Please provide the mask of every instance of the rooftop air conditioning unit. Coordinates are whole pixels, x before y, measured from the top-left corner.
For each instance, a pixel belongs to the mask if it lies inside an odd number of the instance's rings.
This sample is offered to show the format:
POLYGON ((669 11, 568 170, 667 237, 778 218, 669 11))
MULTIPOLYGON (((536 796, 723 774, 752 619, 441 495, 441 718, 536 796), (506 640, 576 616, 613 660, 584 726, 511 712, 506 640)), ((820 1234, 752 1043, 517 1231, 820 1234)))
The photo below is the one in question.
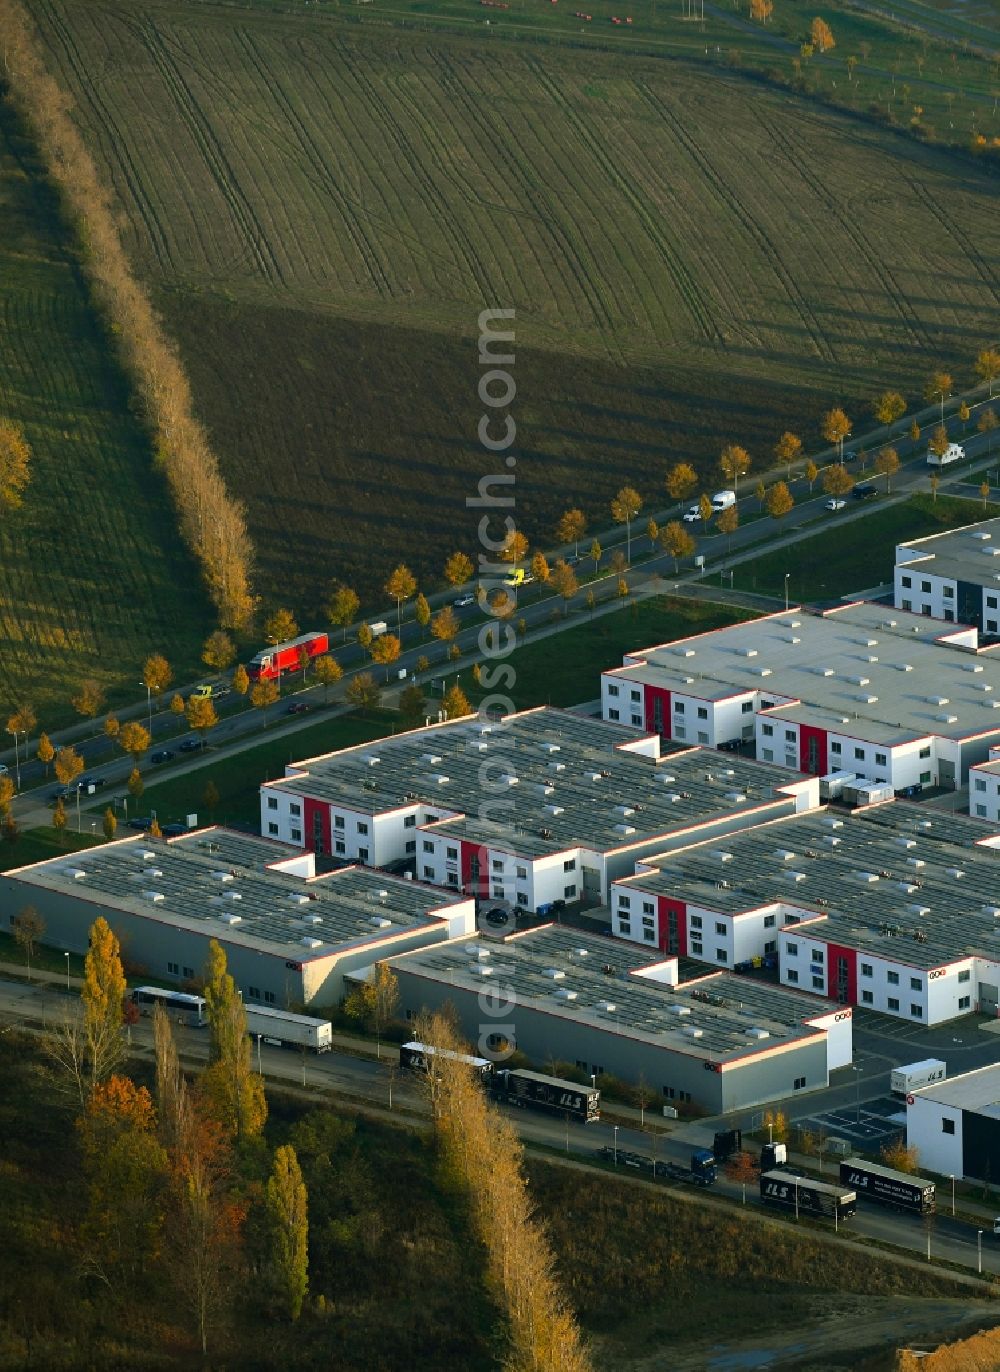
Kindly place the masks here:
POLYGON ((691 1008, 685 1005, 667 1005, 666 1012, 672 1014, 678 1017, 685 1017, 691 1015, 691 1008))
POLYGON ((442 761, 442 756, 434 753, 426 753, 422 755, 422 760, 432 765, 439 765, 442 761))
POLYGON ((698 1026, 692 1025, 684 1025, 681 1032, 685 1035, 693 1039, 700 1039, 704 1034, 704 1030, 698 1026))
POLYGON ((220 921, 228 926, 234 926, 242 921, 242 916, 233 912, 228 912, 219 916, 220 921))
POLYGON ((162 902, 165 899, 163 893, 153 890, 146 890, 142 892, 144 899, 152 903, 162 902))
POLYGON ((595 1008, 600 1012, 608 1014, 612 1014, 616 1012, 617 1008, 616 1003, 606 1000, 598 1002, 595 1008))
POLYGON ((556 998, 566 1001, 576 1001, 578 993, 576 991, 569 988, 562 987, 556 990, 554 994, 556 998))
POLYGON ((303 917, 303 923, 310 925, 317 925, 322 923, 322 916, 315 914, 310 914, 303 917))
POLYGON ((380 929, 391 927, 392 923, 391 919, 384 916, 371 916, 368 922, 374 927, 380 929))
POLYGON ((766 1029, 755 1027, 751 1027, 744 1030, 744 1034, 748 1037, 758 1041, 767 1040, 770 1036, 770 1032, 766 1029))
POLYGON ((162 870, 156 867, 144 868, 142 875, 148 878, 159 878, 163 876, 162 870))
POLYGON ((323 946, 323 940, 309 936, 303 936, 300 941, 301 945, 311 949, 316 949, 323 946))
POLYGON ((78 880, 86 879, 87 873, 85 869, 78 867, 66 868, 66 873, 71 879, 78 880))
POLYGON ((548 979, 555 980, 561 980, 565 979, 565 971, 559 968, 548 968, 543 970, 542 975, 548 979))
POLYGON ((738 791, 730 791, 725 794, 725 798, 731 802, 736 803, 741 803, 746 801, 747 797, 745 793, 738 791))

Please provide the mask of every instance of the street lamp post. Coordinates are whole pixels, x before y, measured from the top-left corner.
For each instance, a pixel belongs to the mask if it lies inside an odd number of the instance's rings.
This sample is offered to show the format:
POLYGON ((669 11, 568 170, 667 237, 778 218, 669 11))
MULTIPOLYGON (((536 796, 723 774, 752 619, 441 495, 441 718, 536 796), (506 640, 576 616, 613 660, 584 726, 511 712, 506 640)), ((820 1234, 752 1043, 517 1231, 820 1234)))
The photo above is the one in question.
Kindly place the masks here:
POLYGON ((144 686, 147 691, 147 707, 148 727, 151 736, 152 734, 151 703, 151 687, 144 681, 140 681, 140 685, 144 686))
POLYGON ((261 1042, 262 1036, 259 1032, 256 1036, 257 1040, 258 1074, 262 1076, 261 1042))
POLYGON ((977 1232, 977 1269, 979 1274, 982 1275, 982 1236, 984 1231, 980 1229, 977 1232))
POLYGON ((64 952, 66 972, 66 983, 67 995, 70 991, 70 952, 64 952))
POLYGON ((955 1174, 947 1174, 951 1183, 951 1204, 952 1214, 954 1218, 956 1212, 955 1199, 955 1174))
MULTIPOLYGON (((9 730, 14 739, 15 753, 15 765, 16 787, 19 792, 21 787, 19 764, 18 729, 9 730)), ((25 731, 25 735, 27 741, 27 732, 25 731)))
POLYGON ((789 581, 790 573, 786 572, 784 575, 784 608, 787 613, 789 606, 789 581))
POLYGON ((861 1069, 859 1065, 855 1065, 851 1067, 856 1077, 856 1086, 857 1090, 856 1103, 856 1123, 860 1125, 860 1097, 861 1069))
POLYGON ((617 1140, 619 1125, 614 1125, 614 1165, 617 1169, 618 1160, 617 1153, 618 1153, 617 1146, 617 1140))
POLYGON ((794 1180, 795 1215, 796 1222, 799 1220, 799 1194, 798 1179, 797 1176, 794 1180))

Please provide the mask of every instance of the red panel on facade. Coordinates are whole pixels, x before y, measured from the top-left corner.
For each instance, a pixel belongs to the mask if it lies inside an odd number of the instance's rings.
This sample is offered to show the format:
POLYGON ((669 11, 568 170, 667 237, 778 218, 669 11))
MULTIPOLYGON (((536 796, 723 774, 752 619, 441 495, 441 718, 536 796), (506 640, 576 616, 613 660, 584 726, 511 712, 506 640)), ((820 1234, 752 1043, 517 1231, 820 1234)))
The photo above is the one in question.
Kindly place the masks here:
POLYGON ((658 944, 660 951, 672 955, 685 956, 687 952, 687 936, 686 903, 673 898, 658 896, 658 944), (671 947, 671 914, 676 931, 676 947, 671 947))
POLYGON ((314 798, 305 797, 303 801, 304 807, 304 846, 308 849, 329 854, 332 849, 330 808, 328 804, 314 798), (320 836, 321 847, 316 842, 317 831, 320 836))
POLYGON ((470 841, 460 841, 461 880, 462 889, 468 894, 489 896, 487 863, 488 859, 487 850, 470 841), (474 859, 478 859, 479 869, 479 882, 474 884, 474 859), (486 872, 486 886, 483 885, 483 876, 486 872))
POLYGON ((857 950, 852 948, 829 943, 827 947, 827 997, 842 1003, 854 1005, 858 1003, 857 976, 857 950))
POLYGON ((826 731, 817 727, 801 724, 799 728, 799 745, 800 749, 799 766, 801 771, 822 776, 828 773, 828 747, 826 731))
POLYGON ((671 737, 671 691, 644 683, 644 696, 645 728, 651 732, 656 732, 665 737, 671 737))

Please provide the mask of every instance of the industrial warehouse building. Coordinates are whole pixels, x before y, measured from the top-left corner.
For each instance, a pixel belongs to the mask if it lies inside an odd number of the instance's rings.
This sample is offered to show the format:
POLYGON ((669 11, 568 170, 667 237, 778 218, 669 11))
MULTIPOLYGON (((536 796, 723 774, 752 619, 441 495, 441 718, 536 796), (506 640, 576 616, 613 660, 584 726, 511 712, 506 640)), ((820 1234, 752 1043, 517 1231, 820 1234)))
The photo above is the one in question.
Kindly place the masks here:
POLYGON ((602 715, 607 720, 624 722, 684 744, 753 743, 758 759, 816 775, 845 772, 901 790, 912 787, 963 785, 971 765, 987 760, 991 744, 1000 744, 1000 660, 994 650, 980 646, 978 628, 941 625, 923 615, 857 602, 822 613, 784 612, 627 655, 622 666, 602 675, 602 715))
POLYGON ((960 624, 975 626, 984 639, 1000 640, 1000 519, 991 519, 897 545, 894 575, 894 603, 897 609, 960 624))
POLYGON ((710 837, 818 805, 817 780, 791 776, 786 770, 686 748, 661 759, 659 735, 637 735, 634 729, 561 710, 540 707, 491 723, 476 717, 442 723, 289 765, 284 778, 261 786, 261 834, 313 851, 373 866, 410 863, 418 879, 535 911, 552 901, 606 903, 610 881, 633 870, 637 859, 699 836, 710 837))
POLYGON ((120 940, 124 960, 136 973, 184 983, 201 975, 213 937, 224 947, 230 972, 246 999, 285 1008, 335 1004, 342 998, 344 973, 395 952, 466 934, 475 928, 474 901, 417 883, 351 868, 316 878, 313 856, 276 843, 214 827, 171 840, 136 836, 0 874, 0 928, 10 931, 12 919, 30 903, 45 919, 45 944, 79 953, 86 952, 90 927, 99 915, 107 920, 120 940))
POLYGON ((763 825, 719 842, 703 843, 644 861, 635 876, 612 884, 612 933, 636 942, 641 922, 648 921, 658 944, 673 931, 682 954, 717 967, 732 967, 768 953, 777 957, 782 984, 848 1005, 859 1005, 915 1023, 934 1025, 974 1011, 997 1015, 1000 990, 1000 841, 995 830, 979 821, 907 802, 889 802, 854 812, 823 810, 763 825))
POLYGON ((927 1087, 907 1097, 906 1108, 907 1145, 917 1148, 921 1167, 948 1176, 995 1182, 1000 1161, 1000 1065, 994 1064, 927 1087))
POLYGON ((763 1103, 827 1085, 830 1068, 851 1061, 851 1012, 777 987, 739 977, 702 978, 687 986, 675 986, 676 960, 651 962, 641 949, 565 927, 547 926, 496 941, 476 936, 389 959, 399 981, 401 1013, 411 1018, 449 1003, 455 1008, 463 1031, 479 1054, 496 1057, 512 1047, 524 1053, 544 1071, 561 1062, 573 1064, 585 1074, 607 1073, 634 1084, 644 1081, 661 1104, 694 1105, 714 1114, 763 1103))

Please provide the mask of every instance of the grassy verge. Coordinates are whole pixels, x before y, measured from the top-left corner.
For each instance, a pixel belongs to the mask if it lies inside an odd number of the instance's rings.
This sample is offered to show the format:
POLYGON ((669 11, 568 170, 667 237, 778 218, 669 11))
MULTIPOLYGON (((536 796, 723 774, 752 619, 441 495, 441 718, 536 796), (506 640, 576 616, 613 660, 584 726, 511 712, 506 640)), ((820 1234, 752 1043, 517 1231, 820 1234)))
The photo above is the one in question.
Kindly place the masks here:
POLYGON ((71 853, 103 841, 103 834, 90 835, 89 821, 85 821, 88 833, 79 834, 69 828, 61 835, 53 828, 47 826, 28 830, 20 834, 15 842, 3 841, 0 845, 0 872, 71 853))
POLYGON ((984 512, 982 502, 944 496, 917 495, 902 504, 891 506, 856 522, 827 527, 823 532, 789 547, 743 563, 735 572, 735 588, 776 596, 783 595, 785 574, 789 573, 789 595, 793 601, 830 600, 854 590, 864 590, 892 580, 896 543, 1000 515, 1000 506, 989 504, 984 512))

